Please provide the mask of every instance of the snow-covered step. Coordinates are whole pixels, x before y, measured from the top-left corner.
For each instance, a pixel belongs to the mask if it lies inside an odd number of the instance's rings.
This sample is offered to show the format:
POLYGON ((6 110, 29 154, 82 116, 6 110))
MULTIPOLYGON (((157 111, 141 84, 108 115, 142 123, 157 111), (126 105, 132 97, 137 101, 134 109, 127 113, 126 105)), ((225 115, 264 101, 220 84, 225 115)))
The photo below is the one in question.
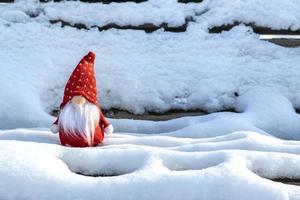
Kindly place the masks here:
MULTIPOLYGON (((201 116, 208 115, 209 113, 205 111, 201 110, 190 110, 186 111, 182 110, 172 110, 162 113, 155 113, 153 112, 140 115, 136 115, 127 111, 116 109, 111 109, 107 110, 103 109, 102 110, 106 118, 107 117, 113 119, 126 119, 143 120, 158 121, 162 121, 180 118, 183 117, 197 116, 201 116)), ((56 108, 50 112, 51 115, 57 117, 59 112, 59 108, 56 108)), ((229 109, 231 110, 226 109, 228 110, 222 110, 222 112, 238 113, 233 109, 229 109)), ((295 111, 299 114, 300 113, 299 109, 295 111)))
POLYGON ((233 0, 229 1, 225 0, 212 0, 208 1, 204 1, 200 4, 187 5, 193 6, 198 5, 196 8, 196 12, 207 11, 197 17, 197 22, 208 28, 211 33, 218 33, 225 30, 228 30, 238 25, 242 24, 253 27, 254 32, 261 34, 300 34, 300 6, 299 2, 292 0, 280 1, 282 0, 270 0, 266 1, 256 0, 233 0))
MULTIPOLYGON (((201 116, 209 114, 205 111, 199 109, 197 110, 190 110, 186 111, 182 110, 172 110, 162 113, 158 113, 152 112, 139 115, 134 114, 127 111, 116 109, 110 109, 108 110, 102 109, 102 111, 106 117, 108 117, 114 119, 128 119, 141 120, 162 121, 174 119, 183 117, 194 116, 201 116)), ((59 108, 56 108, 52 110, 50 114, 55 117, 58 116, 59 110, 59 108)), ((225 110, 229 112, 235 112, 232 110, 225 110)))
MULTIPOLYGON (((246 26, 250 26, 253 30, 256 33, 261 34, 260 39, 268 41, 281 46, 288 47, 296 47, 300 46, 300 28, 299 30, 295 30, 287 29, 276 30, 266 27, 257 26, 252 24, 245 24, 246 26)), ((234 27, 240 25, 240 23, 237 23, 233 25, 226 25, 214 27, 210 28, 209 31, 211 33, 220 33, 223 31, 228 31, 232 29, 234 27)))
POLYGON ((154 32, 155 31, 159 29, 164 29, 165 31, 176 32, 182 32, 186 31, 188 24, 187 22, 180 26, 174 27, 170 27, 167 23, 163 23, 159 25, 148 23, 136 26, 130 25, 126 25, 122 26, 114 23, 108 24, 104 26, 96 26, 88 27, 84 24, 80 23, 71 24, 71 23, 60 20, 50 20, 50 23, 54 24, 57 23, 61 23, 62 27, 68 26, 76 28, 81 29, 98 28, 99 31, 103 31, 114 28, 115 29, 121 29, 125 30, 129 29, 134 30, 142 30, 148 33, 154 32))
POLYGON ((41 9, 43 10, 43 15, 52 23, 56 23, 61 22, 62 26, 72 26, 78 28, 85 28, 87 29, 96 27, 100 30, 105 30, 113 28, 122 29, 129 29, 144 30, 147 32, 151 32, 161 28, 167 31, 180 32, 185 31, 187 27, 187 22, 192 18, 193 12, 192 10, 188 8, 183 4, 174 3, 166 6, 158 6, 154 3, 147 2, 141 3, 134 3, 110 4, 106 5, 102 4, 93 4, 78 2, 72 2, 68 2, 54 3, 55 2, 46 3, 41 5, 41 9))
MULTIPOLYGON (((114 28, 117 29, 122 29, 143 30, 147 32, 152 32, 159 29, 164 29, 165 31, 178 32, 186 31, 188 23, 193 17, 195 13, 191 7, 178 3, 177 0, 162 4, 158 1, 150 1, 140 2, 143 0, 137 0, 136 2, 116 3, 109 4, 99 3, 89 3, 77 1, 70 1, 54 2, 27 4, 23 1, 1 7, 5 12, 0 16, 0 18, 16 23, 20 17, 22 22, 28 22, 34 20, 41 22, 49 22, 53 24, 61 23, 62 27, 69 26, 82 29, 98 28, 100 31, 114 28)), ((107 2, 112 0, 104 0, 107 2)))

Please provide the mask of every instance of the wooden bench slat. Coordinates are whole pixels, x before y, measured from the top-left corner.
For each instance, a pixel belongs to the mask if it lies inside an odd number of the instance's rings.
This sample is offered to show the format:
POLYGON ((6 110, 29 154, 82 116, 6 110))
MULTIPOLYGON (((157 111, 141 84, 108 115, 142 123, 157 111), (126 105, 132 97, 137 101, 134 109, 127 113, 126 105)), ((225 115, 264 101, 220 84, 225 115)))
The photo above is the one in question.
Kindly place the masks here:
MULTIPOLYGON (((180 26, 174 27, 170 26, 166 23, 163 23, 158 26, 159 25, 156 25, 149 23, 137 26, 129 25, 121 26, 113 23, 105 25, 106 26, 93 26, 90 28, 98 28, 99 31, 102 31, 115 28, 116 29, 120 29, 125 30, 129 29, 136 30, 142 30, 148 33, 154 32, 155 31, 159 29, 164 29, 165 31, 174 32, 185 32, 187 28, 188 24, 188 22, 186 22, 186 23, 180 26)), ((79 23, 72 24, 68 22, 66 22, 62 20, 50 20, 50 23, 54 24, 57 23, 61 23, 62 27, 67 26, 73 27, 79 29, 89 29, 85 24, 79 23)))
POLYGON ((178 0, 179 3, 199 3, 203 2, 203 0, 178 0))
POLYGON ((300 47, 300 39, 296 39, 284 38, 273 38, 271 39, 263 39, 261 40, 265 40, 280 46, 292 48, 296 47, 300 47))
POLYGON ((212 33, 220 33, 223 31, 228 31, 232 29, 234 27, 243 24, 252 28, 255 33, 261 34, 280 35, 298 35, 300 34, 300 30, 293 30, 289 29, 285 30, 284 29, 278 30, 270 29, 272 28, 258 26, 253 23, 247 23, 237 22, 233 24, 224 25, 220 26, 216 26, 209 29, 209 32, 212 33))
MULTIPOLYGON (((140 3, 148 1, 146 0, 78 0, 78 1, 88 3, 101 3, 105 4, 114 3, 122 3, 129 2, 140 3)), ((75 1, 77 0, 40 0, 40 2, 45 3, 52 1, 56 2, 71 1, 75 1)))
POLYGON ((14 3, 14 0, 0 0, 0 3, 14 3))

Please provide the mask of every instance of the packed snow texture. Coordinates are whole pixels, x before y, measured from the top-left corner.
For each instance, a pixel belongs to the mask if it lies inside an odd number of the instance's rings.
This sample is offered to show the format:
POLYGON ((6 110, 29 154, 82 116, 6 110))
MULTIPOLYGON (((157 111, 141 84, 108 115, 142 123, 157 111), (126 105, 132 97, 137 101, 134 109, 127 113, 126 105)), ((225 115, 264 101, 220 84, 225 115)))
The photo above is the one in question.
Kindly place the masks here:
POLYGON ((171 109, 201 109, 212 111, 234 108, 238 113, 222 112, 196 117, 187 117, 161 122, 108 119, 115 127, 116 133, 107 136, 99 147, 79 149, 59 146, 58 135, 51 134, 48 128, 0 130, 0 199, 61 199, 65 200, 94 199, 140 199, 207 200, 224 199, 275 200, 300 199, 300 190, 298 186, 285 185, 267 179, 281 178, 300 179, 300 140, 300 118, 293 108, 300 108, 300 56, 300 48, 286 49, 263 41, 247 27, 241 26, 220 34, 208 34, 208 27, 237 21, 252 22, 273 28, 299 28, 299 4, 294 0, 231 0, 206 0, 200 4, 179 4, 174 0, 151 0, 137 5, 132 3, 101 5, 97 4, 91 5, 75 2, 39 4, 35 1, 18 0, 15 4, 0 4, 0 128, 33 127, 49 127, 54 118, 47 114, 61 102, 64 86, 70 74, 83 55, 92 49, 97 55, 95 68, 102 107, 124 109, 136 113, 151 111, 162 112, 171 109), (97 29, 79 30, 49 24, 48 20, 58 18, 74 23, 84 23, 90 26, 117 22, 123 24, 138 25, 144 23, 158 24, 165 22, 175 25, 184 24, 184 19, 192 15, 196 22, 190 22, 186 33, 170 33, 159 30, 151 34, 130 30, 111 30, 100 33, 97 29), (94 9, 106 16, 100 20, 94 9), (144 18, 132 17, 141 15, 137 12, 143 12, 144 18))
POLYGON ((151 23, 159 25, 165 22, 172 26, 179 26, 184 24, 187 19, 195 19, 205 28, 210 28, 214 26, 220 26, 226 24, 234 24, 235 22, 252 23, 260 26, 278 30, 283 29, 300 30, 300 6, 298 0, 288 0, 284 1, 278 0, 215 0, 206 0, 201 3, 195 4, 184 4, 178 3, 178 0, 148 0, 147 2, 138 4, 130 3, 125 4, 101 5, 94 6, 90 4, 75 2, 67 2, 63 4, 53 3, 41 6, 44 11, 46 18, 52 20, 62 20, 72 23, 70 24, 81 23, 85 24, 89 27, 94 25, 103 26, 112 23, 120 25, 141 25, 147 23, 151 23))
POLYGON ((104 26, 110 24, 116 24, 121 26, 130 25, 135 26, 142 25, 146 23, 151 23, 158 26, 162 24, 162 23, 166 23, 170 26, 180 26, 184 24, 187 16, 192 16, 193 13, 184 8, 182 4, 172 3, 163 2, 165 3, 152 1, 136 4, 137 3, 117 4, 109 4, 105 5, 101 4, 90 4, 77 2, 73 1, 74 2, 54 3, 50 3, 42 6, 43 11, 44 9, 45 17, 49 20, 61 20, 72 23, 70 24, 81 23, 87 25, 87 27, 95 26, 104 26), (159 4, 163 4, 163 6, 159 6, 159 4))
POLYGON ((219 199, 232 200, 246 199, 253 200, 259 199, 274 200, 300 199, 300 191, 299 186, 287 185, 269 180, 281 178, 300 179, 300 141, 290 141, 279 139, 269 134, 287 133, 286 137, 292 137, 293 131, 300 133, 300 116, 295 113, 291 104, 287 99, 280 95, 260 89, 256 89, 248 92, 245 96, 237 99, 241 113, 218 113, 196 117, 188 117, 162 122, 158 122, 126 120, 111 120, 117 130, 115 134, 107 135, 103 144, 94 148, 72 148, 60 146, 57 135, 50 134, 49 129, 19 129, 0 131, 0 199, 62 199, 67 200, 88 199, 157 199, 192 200, 196 199, 211 200, 219 199))
POLYGON ((166 22, 170 26, 179 26, 184 24, 188 18, 195 20, 205 29, 226 24, 232 24, 236 22, 253 23, 259 26, 268 27, 274 29, 285 29, 298 30, 300 27, 300 6, 298 0, 230 0, 205 0, 200 3, 192 3, 186 4, 178 3, 178 0, 150 0, 137 4, 132 2, 124 3, 112 3, 108 5, 99 3, 95 4, 84 3, 77 1, 71 1, 56 3, 51 2, 47 3, 40 3, 35 0, 17 0, 15 4, 3 5, 0 8, 0 18, 10 21, 23 23, 27 21, 31 21, 28 16, 34 16, 36 21, 62 20, 72 24, 79 23, 85 24, 87 27, 96 26, 104 26, 111 23, 123 26, 128 25, 136 26, 148 23, 159 25, 166 22))
POLYGON ((127 110, 134 113, 139 114, 149 111, 163 112, 171 109, 202 109, 210 112, 232 108, 236 108, 236 94, 242 95, 251 88, 255 86, 262 86, 276 89, 290 100, 295 108, 300 107, 300 65, 299 48, 287 49, 259 40, 259 36, 253 33, 249 28, 242 26, 221 34, 211 34, 201 29, 201 23, 190 23, 188 31, 183 33, 172 33, 159 30, 149 35, 143 31, 125 30, 112 30, 100 32, 96 29, 86 30, 79 30, 72 28, 63 28, 34 20, 23 23, 21 7, 18 12, 10 15, 5 14, 7 20, 0 20, 0 40, 1 52, 0 57, 1 89, 0 128, 47 126, 51 122, 50 111, 59 105, 62 98, 64 86, 70 74, 83 55, 90 50, 94 51, 97 55, 95 66, 98 88, 102 107, 108 109, 112 107, 127 110), (16 20, 21 23, 11 23, 7 18, 16 20))
POLYGON ((236 22, 250 23, 254 24, 258 26, 266 27, 277 30, 283 29, 300 30, 300 5, 298 0, 287 0, 283 1, 279 0, 215 0, 207 0, 202 3, 198 8, 200 11, 204 9, 207 11, 204 15, 200 15, 198 18, 199 22, 203 24, 205 28, 206 27, 220 26, 226 24, 233 24, 236 22))

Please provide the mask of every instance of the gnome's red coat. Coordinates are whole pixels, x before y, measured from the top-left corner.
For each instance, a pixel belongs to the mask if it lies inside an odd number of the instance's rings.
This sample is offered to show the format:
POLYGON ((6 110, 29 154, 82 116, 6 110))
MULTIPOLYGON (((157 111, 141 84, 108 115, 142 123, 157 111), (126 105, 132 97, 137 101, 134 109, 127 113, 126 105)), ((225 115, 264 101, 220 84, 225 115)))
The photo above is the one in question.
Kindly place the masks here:
MULTIPOLYGON (((64 130, 59 130, 59 136, 61 144, 65 146, 66 145, 68 145, 74 147, 88 147, 90 146, 86 140, 86 139, 81 136, 79 133, 77 138, 67 136, 71 134, 68 134, 63 131, 64 130)), ((104 130, 109 124, 106 119, 99 107, 99 113, 100 117, 99 124, 97 125, 95 129, 94 136, 93 144, 90 145, 92 146, 96 146, 103 141, 104 137, 104 130)), ((53 123, 57 125, 58 125, 58 122, 59 118, 57 118, 57 120, 53 123)))
MULTIPOLYGON (((62 145, 68 145, 74 147, 82 147, 95 146, 104 140, 104 130, 109 124, 104 116, 101 111, 98 101, 97 94, 96 81, 94 73, 94 65, 95 55, 93 52, 89 52, 86 56, 84 56, 74 70, 69 79, 65 87, 63 101, 60 106, 61 110, 74 96, 79 95, 84 97, 91 103, 98 106, 100 118, 99 123, 95 128, 93 144, 89 145, 85 138, 79 135, 83 135, 78 133, 78 137, 74 138, 68 136, 72 134, 66 134, 63 130, 59 130, 59 135, 60 141, 62 145)), ((59 118, 53 123, 58 125, 59 118)))

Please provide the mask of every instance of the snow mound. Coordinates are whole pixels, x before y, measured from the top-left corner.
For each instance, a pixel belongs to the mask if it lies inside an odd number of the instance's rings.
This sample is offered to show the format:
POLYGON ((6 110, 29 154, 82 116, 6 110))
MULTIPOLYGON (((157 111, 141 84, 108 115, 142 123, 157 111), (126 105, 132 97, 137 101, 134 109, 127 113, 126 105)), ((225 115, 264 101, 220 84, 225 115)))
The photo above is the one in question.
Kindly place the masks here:
MULTIPOLYGON (((18 0, 15 4, 9 5, 0 5, 0 10, 6 10, 23 12, 30 16, 35 17, 34 21, 44 22, 48 23, 49 20, 63 20, 71 24, 82 23, 88 27, 97 26, 104 26, 110 24, 116 24, 122 26, 130 25, 137 26, 150 23, 155 25, 159 25, 166 23, 170 26, 180 26, 186 23, 186 19, 192 19, 201 24, 200 28, 206 30, 214 26, 220 26, 226 24, 232 24, 236 22, 251 23, 256 25, 273 29, 283 29, 300 30, 300 6, 298 0, 233 0, 229 1, 225 0, 205 0, 200 3, 192 3, 186 4, 178 3, 178 0, 150 0, 140 3, 135 3, 131 2, 125 3, 112 3, 107 5, 100 3, 94 4, 84 3, 77 1, 53 3, 55 2, 43 3, 33 0, 18 0)), ((0 17, 11 22, 19 22, 20 17, 25 14, 7 12, 7 13, 0 15, 0 17)), ((28 18, 27 21, 32 21, 28 18)))
POLYGON ((252 132, 237 132, 224 136, 207 139, 180 138, 161 136, 133 136, 125 134, 117 134, 108 136, 106 143, 100 147, 83 149, 62 147, 52 142, 58 142, 56 137, 45 131, 20 129, 12 131, 1 131, 0 150, 0 159, 1 163, 0 170, 0 199, 17 199, 21 198, 34 199, 136 199, 166 199, 170 196, 174 199, 221 199, 240 199, 242 194, 244 199, 291 199, 299 197, 299 187, 285 185, 265 179, 284 178, 300 179, 300 174, 299 141, 286 141, 252 132), (11 132, 15 132, 13 137, 6 138, 11 132), (32 141, 38 136, 37 143, 32 141), (27 141, 23 135, 27 135, 27 141), (186 146, 190 146, 188 152, 186 146), (210 146, 214 148, 206 148, 210 146))
POLYGON ((57 135, 51 134, 47 128, 0 130, 0 199, 61 199, 66 200, 93 199, 190 200, 240 199, 251 200, 255 199, 274 200, 300 199, 300 187, 286 185, 268 180, 279 178, 300 179, 300 118, 293 108, 300 107, 300 68, 299 48, 287 49, 259 40, 259 36, 246 27, 240 26, 220 34, 209 34, 207 29, 213 26, 240 21, 270 27, 276 29, 299 29, 299 4, 294 0, 283 1, 279 0, 206 0, 199 4, 178 4, 177 0, 152 0, 139 4, 130 3, 105 5, 99 4, 90 5, 78 2, 51 3, 41 4, 34 0, 19 0, 12 4, 0 4, 0 75, 0 128, 31 127, 49 127, 54 120, 48 113, 59 105, 66 80, 81 57, 91 50, 97 54, 95 68, 101 105, 106 109, 115 108, 127 110, 137 114, 149 111, 163 112, 170 109, 203 109, 211 112, 233 108, 239 113, 225 112, 214 113, 205 116, 187 117, 161 122, 110 119, 117 132, 106 137, 104 143, 94 148, 72 148, 60 146, 57 135), (159 30, 151 34, 129 30, 124 31, 114 30, 100 32, 96 29, 80 30, 50 25, 49 19, 61 19, 76 23, 81 22, 90 26, 114 23, 138 25, 145 23, 159 24, 165 22, 176 26, 181 24, 191 15, 194 19, 185 33, 169 33, 159 30))
POLYGON ((229 1, 225 0, 206 0, 198 7, 199 11, 206 10, 204 14, 197 17, 200 23, 202 23, 204 27, 211 27, 224 25, 229 24, 233 24, 236 22, 250 23, 254 24, 258 26, 266 27, 277 30, 283 29, 300 30, 300 6, 298 0, 288 0, 284 1, 278 0, 233 0, 229 1))
MULTIPOLYGON (((287 49, 259 40, 259 36, 246 27, 238 26, 230 31, 219 34, 209 34, 206 29, 213 26, 236 21, 255 22, 259 24, 281 29, 282 24, 298 28, 299 4, 294 0, 283 1, 279 0, 265 1, 252 0, 234 1, 205 0, 201 3, 180 4, 175 0, 151 0, 137 4, 133 3, 89 4, 77 1, 57 3, 40 3, 35 0, 19 0, 13 4, 0 4, 0 32, 1 54, 0 74, 4 74, 0 80, 0 113, 0 128, 37 127, 44 127, 49 125, 53 119, 48 114, 59 106, 67 79, 81 57, 91 50, 97 54, 95 68, 102 107, 106 109, 115 108, 129 111, 135 114, 142 114, 149 111, 161 113, 173 109, 189 110, 200 109, 211 112, 229 109, 238 109, 237 99, 255 86, 272 89, 276 88, 279 94, 283 94, 296 108, 300 108, 300 67, 299 48, 287 49), (62 28, 58 25, 49 24, 49 19, 62 18, 74 23, 79 23, 79 19, 90 26, 112 23, 139 25, 145 23, 159 24, 163 21, 177 26, 192 16, 196 20, 189 23, 188 30, 183 33, 171 33, 160 30, 148 35, 142 31, 124 30, 112 30, 100 32, 95 28, 88 30, 79 30, 71 28, 62 28)), ((291 134, 297 131, 296 127, 291 134)))
POLYGON ((110 24, 116 24, 122 26, 130 25, 135 26, 151 23, 158 26, 166 22, 171 27, 184 25, 187 17, 188 17, 194 14, 183 7, 185 6, 170 1, 168 2, 149 1, 142 3, 125 3, 119 4, 119 3, 103 5, 104 4, 90 4, 73 1, 74 2, 54 3, 49 3, 42 6, 45 16, 49 20, 62 20, 72 24, 79 23, 85 24, 87 27, 98 26, 104 26, 110 24))
POLYGON ((282 95, 276 90, 271 90, 259 87, 256 87, 251 89, 237 99, 236 106, 239 113, 225 112, 220 112, 198 117, 187 117, 170 120, 166 122, 139 121, 133 120, 117 120, 111 119, 111 122, 116 124, 115 127, 117 131, 135 133, 156 134, 169 136, 198 138, 211 137, 223 135, 229 132, 242 131, 246 130, 258 132, 262 134, 270 134, 280 138, 289 139, 299 139, 300 127, 300 116, 295 111, 290 101, 282 95))
POLYGON ((111 135, 107 135, 103 144, 94 148, 73 148, 60 146, 58 136, 50 133, 48 129, 17 129, 0 131, 0 199, 84 199, 170 199, 203 199, 207 200, 222 199, 240 199, 243 194, 243 199, 260 199, 273 200, 300 199, 299 187, 287 185, 269 180, 281 178, 300 179, 300 141, 286 140, 277 138, 299 139, 300 125, 299 115, 295 113, 291 103, 283 96, 276 92, 257 87, 249 91, 238 99, 237 103, 240 113, 231 113, 223 112, 197 117, 188 117, 162 122, 157 122, 134 120, 110 120, 116 128, 117 132, 111 135))
POLYGON ((0 73, 6 75, 1 78, 0 112, 5 114, 0 116, 0 128, 6 128, 46 126, 51 123, 51 118, 48 113, 59 105, 62 98, 64 86, 71 72, 83 55, 90 50, 94 51, 97 55, 95 66, 98 88, 102 107, 107 109, 116 108, 127 110, 136 114, 141 114, 148 111, 162 112, 172 109, 202 109, 211 112, 237 107, 237 95, 242 95, 255 86, 270 88, 276 88, 290 100, 294 107, 299 107, 300 94, 298 89, 300 85, 299 55, 299 48, 287 49, 260 41, 258 35, 254 34, 247 28, 242 26, 221 34, 209 34, 199 29, 197 24, 191 25, 189 31, 185 33, 168 33, 160 31, 150 34, 139 31, 123 31, 113 30, 102 32, 95 30, 86 31, 45 25, 34 21, 25 24, 21 23, 9 24, 0 22, 0 42, 3 47, 0 56, 1 62, 0 73))
POLYGON ((28 21, 29 20, 29 16, 27 15, 23 12, 19 10, 9 10, 7 11, 1 12, 0 17, 1 18, 7 21, 15 23, 23 23, 28 21))

